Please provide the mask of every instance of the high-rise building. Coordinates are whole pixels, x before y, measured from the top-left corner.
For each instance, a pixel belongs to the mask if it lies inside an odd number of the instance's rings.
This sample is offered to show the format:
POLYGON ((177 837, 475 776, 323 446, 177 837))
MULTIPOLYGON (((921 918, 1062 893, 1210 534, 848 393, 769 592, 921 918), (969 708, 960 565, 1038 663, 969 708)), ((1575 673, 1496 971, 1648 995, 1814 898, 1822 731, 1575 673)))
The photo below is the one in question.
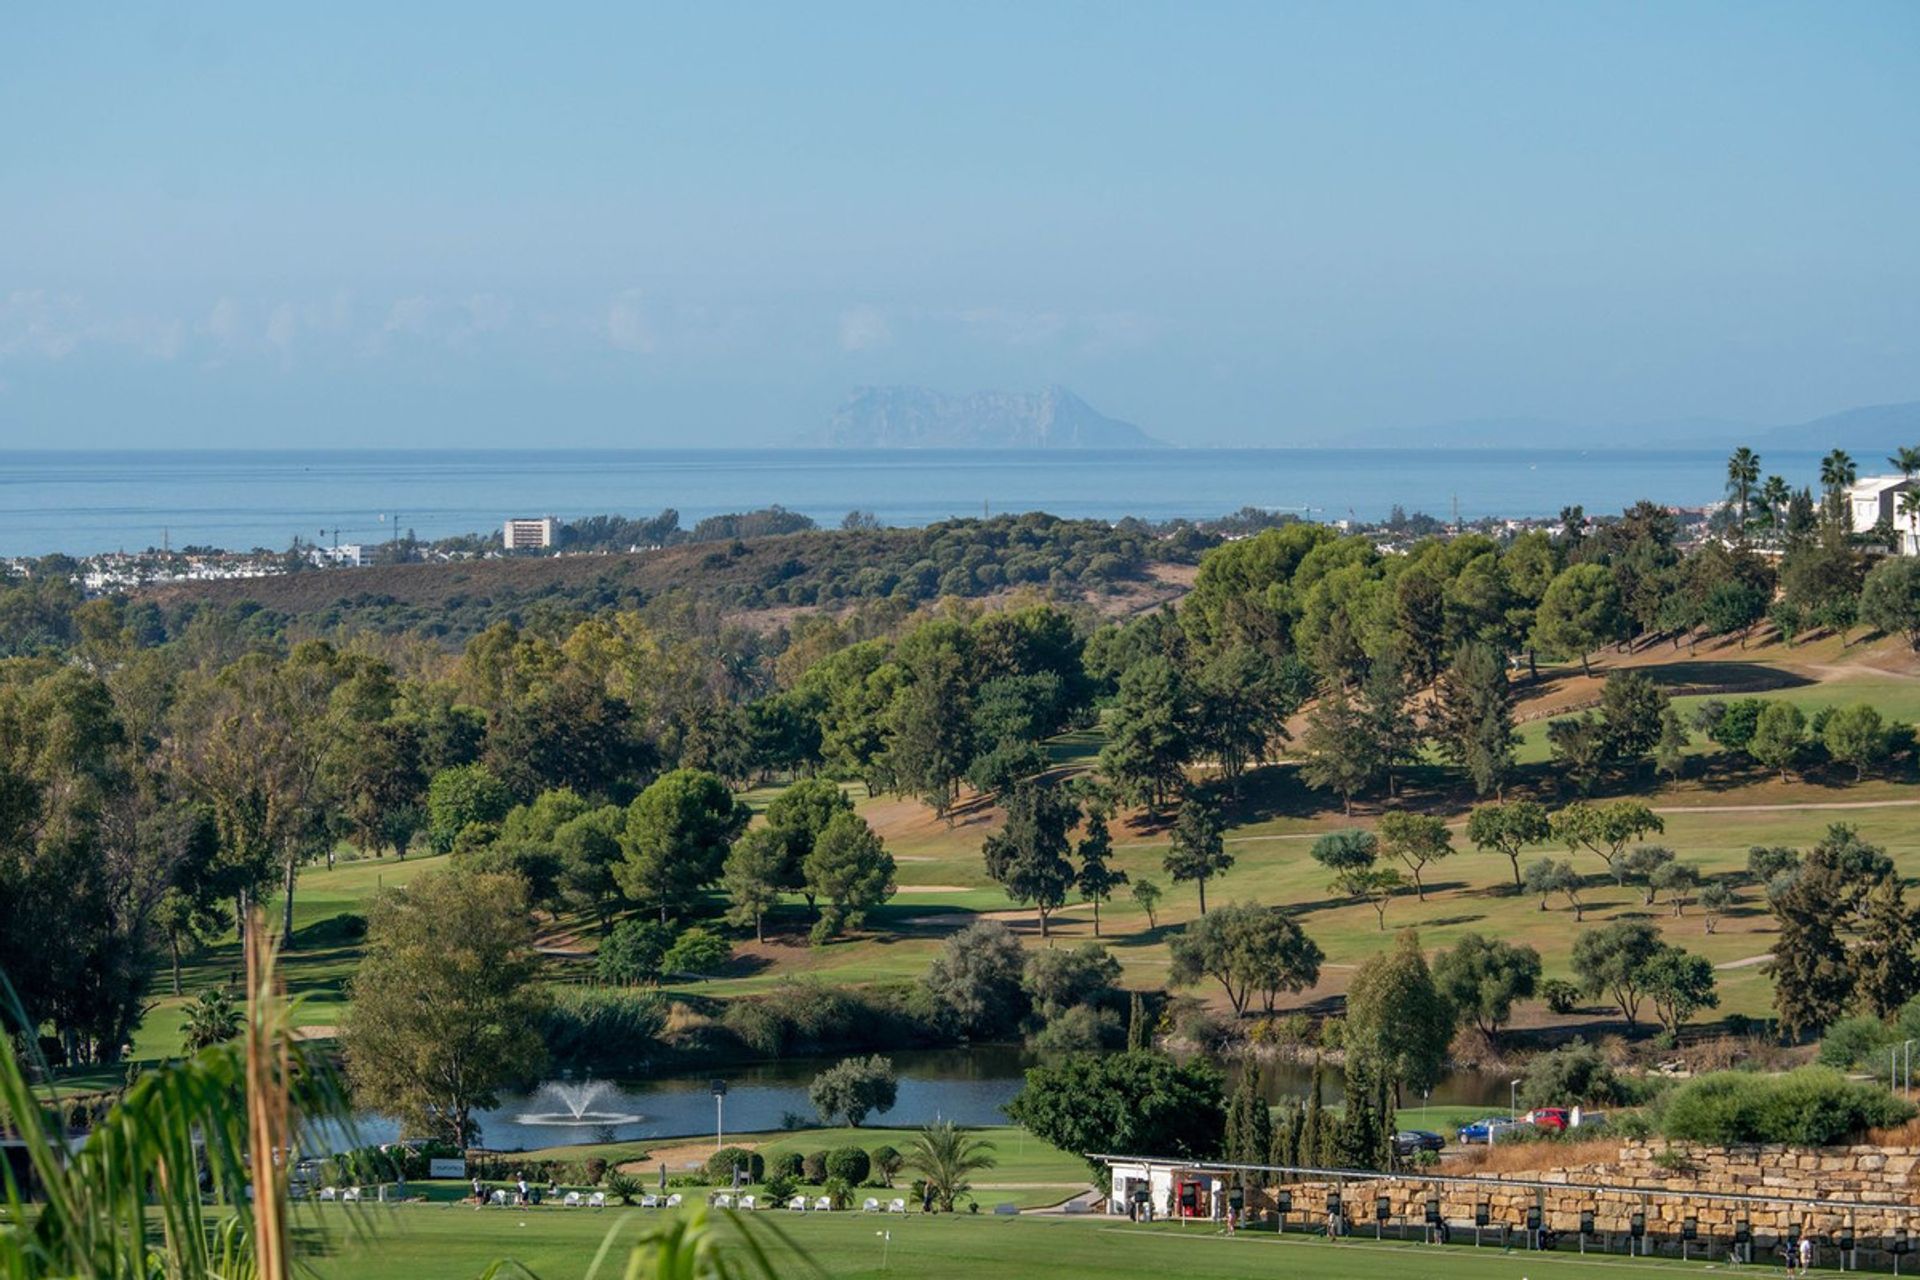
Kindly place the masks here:
POLYGON ((503 531, 503 545, 506 550, 551 548, 557 540, 559 523, 555 517, 548 516, 536 518, 510 518, 505 521, 503 531))

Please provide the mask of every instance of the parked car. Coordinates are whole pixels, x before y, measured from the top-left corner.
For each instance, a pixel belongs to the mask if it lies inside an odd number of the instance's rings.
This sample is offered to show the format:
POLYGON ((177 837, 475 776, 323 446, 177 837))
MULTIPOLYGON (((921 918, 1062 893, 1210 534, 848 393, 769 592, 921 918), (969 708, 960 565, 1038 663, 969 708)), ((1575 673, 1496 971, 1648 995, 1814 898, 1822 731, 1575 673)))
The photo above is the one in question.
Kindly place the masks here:
POLYGON ((1571 1123, 1571 1116, 1568 1109, 1556 1107, 1536 1108, 1528 1114, 1527 1121, 1544 1130, 1556 1132, 1563 1132, 1569 1128, 1571 1123))
POLYGON ((1484 1144, 1488 1142, 1495 1127, 1508 1125, 1511 1121, 1496 1117, 1487 1117, 1460 1127, 1457 1131, 1457 1141, 1463 1145, 1484 1144))
POLYGON ((1440 1134, 1425 1130, 1398 1131, 1394 1136, 1394 1148, 1397 1155, 1405 1157, 1422 1151, 1439 1152, 1445 1147, 1445 1140, 1440 1134))
POLYGON ((1461 1127, 1457 1132, 1457 1141, 1463 1145, 1482 1144, 1499 1141, 1500 1137, 1529 1126, 1525 1120, 1515 1121, 1502 1117, 1488 1117, 1461 1127))

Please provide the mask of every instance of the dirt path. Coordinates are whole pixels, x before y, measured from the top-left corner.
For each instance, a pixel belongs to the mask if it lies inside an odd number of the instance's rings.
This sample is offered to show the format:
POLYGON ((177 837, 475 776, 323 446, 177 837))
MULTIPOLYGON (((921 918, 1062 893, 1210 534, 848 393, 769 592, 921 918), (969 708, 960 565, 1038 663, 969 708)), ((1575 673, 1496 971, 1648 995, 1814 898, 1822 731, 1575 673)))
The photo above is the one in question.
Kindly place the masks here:
POLYGON ((1909 807, 1920 805, 1920 799, 1888 799, 1882 800, 1835 802, 1790 802, 1740 805, 1712 805, 1656 807, 1654 811, 1660 814, 1714 813, 1743 813, 1809 811, 1858 810, 1892 807, 1909 807))
MULTIPOLYGON (((1920 806, 1920 798, 1849 801, 1784 802, 1731 805, 1687 805, 1655 806, 1653 810, 1656 814, 1676 816, 1712 813, 1756 813, 1810 811, 1841 811, 1920 806)), ((1326 834, 1325 830, 1293 833, 1273 833, 1223 837, 1223 843, 1232 844, 1295 841, 1314 841, 1326 834)), ((1168 848, 1170 840, 1117 842, 1113 846, 1115 850, 1168 848)), ((1465 828, 1465 820, 1456 820, 1448 824, 1451 829, 1465 828)))
POLYGON ((1716 970, 1735 970, 1747 968, 1768 962, 1773 959, 1772 952, 1762 954, 1722 963, 1715 966, 1716 970))

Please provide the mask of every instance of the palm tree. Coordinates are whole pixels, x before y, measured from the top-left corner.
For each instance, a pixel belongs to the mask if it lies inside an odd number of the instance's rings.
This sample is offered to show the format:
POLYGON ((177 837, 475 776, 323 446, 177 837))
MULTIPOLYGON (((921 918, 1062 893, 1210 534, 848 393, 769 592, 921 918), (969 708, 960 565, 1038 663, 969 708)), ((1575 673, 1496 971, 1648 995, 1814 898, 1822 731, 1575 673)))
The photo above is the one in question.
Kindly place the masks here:
POLYGON ((1748 524, 1749 506, 1761 476, 1759 456, 1746 446, 1740 446, 1728 459, 1726 490, 1729 496, 1737 505, 1740 528, 1744 530, 1748 524))
POLYGON ((1770 475, 1760 489, 1758 497, 1769 524, 1778 525, 1783 519, 1785 510, 1792 497, 1791 488, 1782 476, 1770 475))
POLYGON ((183 1039, 186 1052, 192 1054, 211 1046, 233 1040, 240 1034, 243 1023, 242 1011, 224 990, 210 989, 201 993, 196 1002, 188 1007, 183 1039))
POLYGON ((1838 511, 1846 489, 1857 480, 1857 468, 1850 455, 1839 449, 1834 449, 1822 459, 1820 466, 1820 481, 1825 495, 1833 510, 1838 511))
POLYGON ((1900 494, 1898 501, 1898 508, 1904 527, 1906 537, 1911 538, 1920 533, 1920 489, 1908 489, 1900 494))
POLYGON ((1889 464, 1899 470, 1904 477, 1911 480, 1920 474, 1920 447, 1908 446, 1899 448, 1888 459, 1889 464))
POLYGON ((955 1198, 971 1190, 967 1175, 994 1167, 997 1163, 991 1142, 972 1137, 969 1132, 948 1121, 940 1124, 923 1126, 905 1155, 904 1164, 923 1176, 931 1196, 940 1211, 953 1212, 955 1198))

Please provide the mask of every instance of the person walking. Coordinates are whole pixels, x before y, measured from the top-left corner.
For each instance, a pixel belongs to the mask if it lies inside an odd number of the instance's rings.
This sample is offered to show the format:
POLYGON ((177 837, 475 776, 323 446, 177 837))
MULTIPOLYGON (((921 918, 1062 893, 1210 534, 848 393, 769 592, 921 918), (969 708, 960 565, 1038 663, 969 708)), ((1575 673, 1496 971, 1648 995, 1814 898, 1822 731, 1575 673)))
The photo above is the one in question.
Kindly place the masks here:
POLYGON ((1814 1246, 1810 1234, 1803 1234, 1799 1242, 1798 1255, 1798 1275, 1804 1277, 1809 1275, 1812 1267, 1814 1246))

